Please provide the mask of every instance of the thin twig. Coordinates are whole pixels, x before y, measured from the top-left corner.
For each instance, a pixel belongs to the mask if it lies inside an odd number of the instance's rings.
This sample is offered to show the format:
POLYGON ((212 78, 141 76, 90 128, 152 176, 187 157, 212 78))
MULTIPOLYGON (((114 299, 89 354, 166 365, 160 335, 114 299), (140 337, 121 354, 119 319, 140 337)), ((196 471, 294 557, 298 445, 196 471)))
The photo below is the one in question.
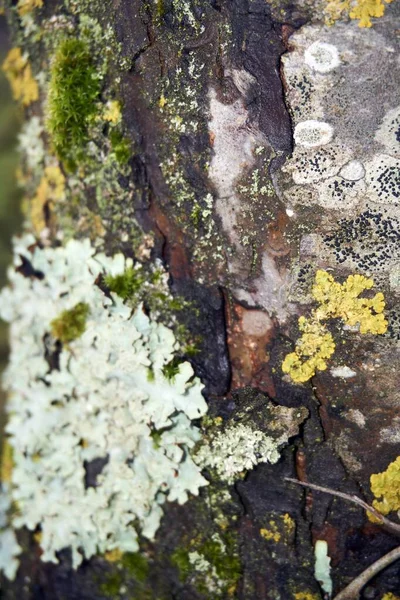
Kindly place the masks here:
POLYGON ((359 497, 314 484, 300 481, 296 479, 285 477, 285 480, 298 485, 339 497, 358 505, 374 515, 380 522, 385 529, 398 536, 400 536, 400 525, 399 525, 388 519, 384 516, 372 506, 369 505, 361 499, 359 497))
POLYGON ((372 578, 380 571, 388 566, 393 562, 400 559, 400 545, 382 557, 371 565, 357 577, 343 590, 332 600, 359 600, 359 595, 362 589, 368 582, 372 578))

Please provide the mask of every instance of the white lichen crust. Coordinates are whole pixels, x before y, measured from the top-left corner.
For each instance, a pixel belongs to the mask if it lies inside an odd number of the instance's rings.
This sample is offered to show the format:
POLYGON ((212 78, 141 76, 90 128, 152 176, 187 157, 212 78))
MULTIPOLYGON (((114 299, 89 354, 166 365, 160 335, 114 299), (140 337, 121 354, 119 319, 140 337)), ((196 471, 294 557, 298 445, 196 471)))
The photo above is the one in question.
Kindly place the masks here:
POLYGON ((308 148, 316 147, 328 144, 333 138, 333 127, 328 123, 311 119, 299 123, 295 126, 294 133, 294 139, 296 144, 308 148))
POLYGON ((96 253, 88 241, 70 241, 65 247, 40 249, 30 235, 15 241, 15 267, 21 266, 21 255, 30 268, 24 273, 9 269, 10 286, 0 294, 0 315, 11 324, 11 357, 5 376, 5 385, 10 394, 7 431, 14 458, 11 494, 19 509, 13 521, 15 527, 41 528, 42 560, 57 562, 56 552, 70 546, 75 567, 86 557, 117 548, 124 552, 138 550, 137 531, 151 540, 157 531, 162 514, 162 504, 167 500, 182 504, 207 483, 188 451, 199 440, 200 432, 191 422, 205 414, 207 407, 201 393, 202 387, 188 362, 181 364, 174 379, 166 379, 162 368, 173 359, 177 345, 172 331, 147 317, 139 306, 133 313, 116 295, 107 296, 95 282, 101 274, 121 275, 129 264, 121 254, 111 258, 96 253), (82 302, 90 307, 83 335, 61 347, 51 336, 51 320, 82 302), (92 465, 97 464, 97 475, 90 475, 92 465))
POLYGON ((8 525, 8 518, 7 514, 11 507, 11 499, 9 493, 8 485, 3 482, 0 486, 0 573, 3 573, 8 579, 13 580, 15 577, 19 564, 18 557, 22 550, 18 543, 15 533, 8 525))
POLYGON ((333 70, 340 65, 340 61, 338 49, 333 44, 329 44, 324 42, 316 41, 305 50, 304 57, 305 63, 314 70, 320 73, 327 73, 333 70))

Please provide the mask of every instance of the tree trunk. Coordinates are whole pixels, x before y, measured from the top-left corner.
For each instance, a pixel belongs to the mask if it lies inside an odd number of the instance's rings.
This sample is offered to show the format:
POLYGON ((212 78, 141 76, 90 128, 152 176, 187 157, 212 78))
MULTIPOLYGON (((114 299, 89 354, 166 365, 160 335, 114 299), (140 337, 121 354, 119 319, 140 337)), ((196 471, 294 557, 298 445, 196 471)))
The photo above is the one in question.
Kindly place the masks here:
MULTIPOLYGON (((286 482, 286 476, 355 495, 372 505, 371 474, 383 473, 399 454, 400 431, 398 369, 400 266, 399 108, 396 96, 400 69, 397 53, 399 5, 395 2, 369 27, 366 7, 363 14, 343 3, 248 0, 121 0, 112 2, 22 1, 5 7, 15 47, 22 48, 23 66, 25 93, 28 88, 27 64, 39 91, 30 98, 18 93, 29 124, 36 117, 42 130, 21 142, 27 228, 35 234, 40 249, 66 245, 69 239, 89 240, 97 252, 130 257, 145 275, 122 299, 135 310, 141 302, 150 318, 169 327, 179 344, 174 365, 189 360, 203 387, 209 413, 198 423, 202 437, 191 451, 209 484, 185 502, 165 501, 160 525, 153 537, 139 530, 140 550, 123 553, 118 547, 85 559, 78 569, 72 569, 69 546, 57 553, 59 564, 43 561, 40 522, 18 530, 18 541, 23 550, 15 580, 1 579, 4 599, 168 599, 313 600, 334 597, 365 569, 399 544, 396 534, 369 519, 364 509, 341 498, 286 482), (315 574, 316 541, 326 541, 332 572, 315 574), (161 293, 149 275, 157 268, 164 268, 169 286, 161 293), (251 443, 252 434, 274 441, 273 453, 251 443), (230 434, 242 456, 220 450, 230 434), (55 179, 48 168, 59 168, 61 192, 55 179), (80 40, 83 46, 67 47, 64 40, 80 40), (243 465, 228 470, 230 459, 243 465), (243 425, 243 438, 232 435, 243 425), (70 68, 69 59, 82 62, 70 68)), ((366 584, 359 598, 393 600, 400 589, 400 562, 394 562, 366 584)), ((75 348, 51 320, 46 358, 51 373, 60 368, 61 357, 75 348)), ((375 505, 395 520, 400 505, 399 477, 393 472, 376 496, 395 499, 390 506, 375 505)), ((99 485, 97 478, 110 454, 85 461, 86 489, 99 485)), ((18 460, 8 475, 15 513, 26 510, 18 502, 18 460)), ((38 272, 24 260, 20 272, 28 279, 40 278, 38 272)), ((118 290, 101 278, 96 281, 106 295, 118 290)), ((7 442, 15 450, 18 428, 7 442)))

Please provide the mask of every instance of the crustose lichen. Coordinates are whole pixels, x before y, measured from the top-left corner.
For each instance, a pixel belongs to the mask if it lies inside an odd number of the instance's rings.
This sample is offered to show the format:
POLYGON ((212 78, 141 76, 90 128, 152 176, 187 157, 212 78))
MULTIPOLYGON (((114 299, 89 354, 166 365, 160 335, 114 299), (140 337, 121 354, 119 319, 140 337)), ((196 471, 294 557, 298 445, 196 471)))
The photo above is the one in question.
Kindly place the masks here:
POLYGON ((388 323, 385 319, 383 312, 385 305, 383 293, 379 292, 372 298, 359 297, 362 292, 372 288, 374 284, 373 280, 360 275, 350 275, 343 284, 336 282, 331 274, 325 271, 318 269, 312 291, 313 298, 320 304, 312 312, 310 317, 300 316, 299 321, 299 328, 303 335, 296 343, 295 351, 286 356, 282 365, 283 372, 288 373, 293 381, 297 383, 305 382, 315 375, 316 370, 325 370, 327 366, 327 361, 333 354, 335 350, 335 344, 332 334, 328 331, 324 322, 330 319, 341 319, 344 324, 351 327, 358 326, 360 333, 382 334, 386 332, 388 323))

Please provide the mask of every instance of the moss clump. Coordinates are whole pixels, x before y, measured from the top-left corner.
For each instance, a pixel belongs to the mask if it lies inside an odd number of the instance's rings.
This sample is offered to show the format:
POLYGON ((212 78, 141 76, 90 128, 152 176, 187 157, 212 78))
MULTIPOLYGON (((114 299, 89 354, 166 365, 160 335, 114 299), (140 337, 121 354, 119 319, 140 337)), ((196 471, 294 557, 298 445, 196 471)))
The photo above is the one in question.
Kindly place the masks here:
POLYGON ((149 565, 147 560, 145 556, 139 552, 133 553, 129 552, 124 554, 121 561, 124 568, 133 576, 136 581, 140 582, 144 582, 148 578, 149 572, 149 565))
POLYGON ((106 581, 100 585, 100 591, 105 595, 111 598, 115 598, 119 596, 120 591, 122 584, 123 586, 124 581, 123 577, 121 573, 116 572, 111 574, 107 577, 106 581))
POLYGON ((59 316, 51 322, 51 332, 54 337, 62 342, 62 343, 67 344, 80 337, 84 333, 87 319, 89 312, 89 305, 80 301, 73 309, 63 311, 59 316))
POLYGON ((111 146, 115 154, 116 159, 118 163, 122 165, 127 164, 131 156, 131 150, 129 141, 123 137, 122 133, 116 130, 112 130, 110 134, 110 138, 111 146))
POLYGON ((58 46, 51 71, 51 78, 49 90, 49 110, 48 127, 57 154, 68 170, 75 170, 78 163, 84 159, 84 149, 89 139, 88 130, 91 121, 97 112, 96 102, 100 93, 100 81, 88 47, 84 41, 76 39, 65 39, 58 46))
POLYGON ((143 269, 135 269, 131 267, 127 269, 123 274, 115 276, 107 275, 104 280, 106 285, 110 291, 115 293, 124 300, 134 297, 141 289, 146 280, 143 269))
POLYGON ((180 358, 176 357, 175 356, 172 360, 163 367, 162 371, 167 380, 173 382, 175 378, 179 373, 180 369, 180 365, 182 361, 180 358))
POLYGON ((177 548, 171 558, 173 564, 177 567, 181 581, 190 581, 200 593, 208 597, 210 583, 213 587, 213 599, 233 597, 242 572, 236 538, 234 534, 228 532, 220 533, 215 533, 206 540, 203 536, 192 539, 187 548, 177 548))

